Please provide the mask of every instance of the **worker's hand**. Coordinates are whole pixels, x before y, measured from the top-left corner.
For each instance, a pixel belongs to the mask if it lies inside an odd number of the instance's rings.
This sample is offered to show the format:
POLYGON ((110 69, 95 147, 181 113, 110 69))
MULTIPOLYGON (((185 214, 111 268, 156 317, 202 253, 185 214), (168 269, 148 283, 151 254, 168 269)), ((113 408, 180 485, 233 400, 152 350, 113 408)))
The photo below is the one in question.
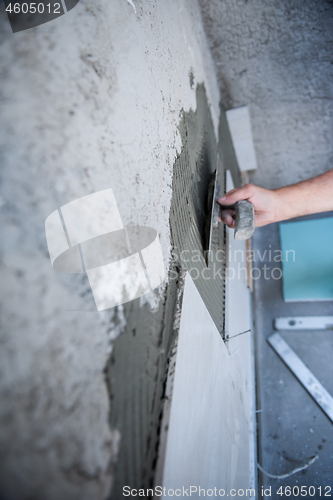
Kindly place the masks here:
POLYGON ((219 216, 219 220, 224 222, 229 228, 235 228, 235 211, 226 207, 233 205, 238 201, 243 200, 247 200, 253 204, 255 212, 255 221, 256 227, 263 226, 279 220, 278 216, 279 206, 279 197, 276 191, 265 189, 251 184, 247 184, 242 187, 233 189, 218 199, 218 203, 222 206, 219 216))

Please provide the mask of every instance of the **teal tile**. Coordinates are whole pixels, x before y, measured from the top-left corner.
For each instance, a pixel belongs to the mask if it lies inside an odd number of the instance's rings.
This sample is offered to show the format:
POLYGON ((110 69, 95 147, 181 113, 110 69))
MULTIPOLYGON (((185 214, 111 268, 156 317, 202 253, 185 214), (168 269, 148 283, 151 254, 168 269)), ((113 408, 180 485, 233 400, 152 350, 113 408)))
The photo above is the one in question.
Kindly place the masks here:
POLYGON ((333 217, 305 221, 280 223, 279 227, 282 254, 283 288, 284 301, 333 300, 333 217))

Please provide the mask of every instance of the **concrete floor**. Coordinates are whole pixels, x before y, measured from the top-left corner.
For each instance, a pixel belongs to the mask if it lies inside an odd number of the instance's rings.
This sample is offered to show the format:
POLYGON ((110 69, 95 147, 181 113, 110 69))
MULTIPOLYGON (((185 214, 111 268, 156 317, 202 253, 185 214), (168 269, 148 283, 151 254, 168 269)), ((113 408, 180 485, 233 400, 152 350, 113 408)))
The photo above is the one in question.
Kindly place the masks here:
MULTIPOLYGON (((258 455, 258 461, 268 473, 276 475, 285 474, 306 463, 315 455, 319 457, 309 468, 284 479, 272 479, 260 473, 258 482, 266 488, 272 487, 272 498, 282 498, 277 493, 279 486, 312 486, 317 487, 333 486, 333 427, 332 423, 267 342, 267 338, 274 333, 273 322, 277 316, 312 316, 333 314, 333 302, 312 302, 284 303, 282 293, 282 280, 264 279, 262 268, 266 264, 269 268, 280 267, 279 263, 267 261, 261 262, 257 260, 254 266, 262 270, 262 277, 255 282, 254 293, 255 312, 254 317, 256 337, 257 363, 258 455)), ((295 331, 279 333, 329 392, 333 395, 333 331, 295 331)), ((256 230, 253 241, 255 250, 261 252, 271 249, 274 256, 274 250, 280 248, 278 224, 273 224, 256 230)), ((320 498, 318 488, 315 498, 320 498)), ((269 270, 265 276, 271 276, 269 270)))
MULTIPOLYGON (((206 32, 215 62, 223 103, 226 109, 244 105, 249 105, 258 165, 258 169, 250 177, 251 182, 264 187, 273 188, 293 183, 333 168, 333 62, 332 55, 333 33, 333 3, 327 0, 258 0, 252 3, 245 0, 199 0, 206 32)), ((256 281, 254 295, 257 342, 259 461, 268 473, 282 474, 301 466, 312 456, 318 453, 319 459, 308 469, 283 480, 272 479, 260 474, 259 480, 266 488, 272 486, 272 498, 282 498, 277 494, 278 486, 322 486, 322 497, 325 493, 324 487, 333 484, 332 460, 333 425, 265 340, 274 332, 272 323, 275 316, 292 315, 326 315, 333 312, 333 304, 326 302, 288 304, 283 302, 281 280, 262 280, 256 281)), ((328 391, 333 394, 332 358, 333 354, 333 332, 293 332, 282 336, 313 372, 328 391)), ((256 230, 253 242, 254 250, 279 249, 278 224, 256 230)), ((317 489, 314 498, 321 498, 317 489)), ((266 263, 259 263, 255 265, 260 268, 266 263)))

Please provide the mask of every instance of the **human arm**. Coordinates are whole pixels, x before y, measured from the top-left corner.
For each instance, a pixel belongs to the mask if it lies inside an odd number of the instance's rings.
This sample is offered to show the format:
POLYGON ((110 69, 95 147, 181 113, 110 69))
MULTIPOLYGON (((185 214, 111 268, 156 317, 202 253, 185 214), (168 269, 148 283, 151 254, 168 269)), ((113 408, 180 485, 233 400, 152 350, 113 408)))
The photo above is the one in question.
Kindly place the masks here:
POLYGON ((272 190, 265 189, 251 184, 247 184, 242 187, 233 189, 217 200, 222 207, 220 214, 220 219, 231 228, 235 228, 234 210, 226 207, 233 205, 238 201, 243 200, 249 200, 253 205, 255 210, 256 224, 257 228, 271 223, 296 217, 333 210, 333 169, 318 176, 295 184, 272 190))

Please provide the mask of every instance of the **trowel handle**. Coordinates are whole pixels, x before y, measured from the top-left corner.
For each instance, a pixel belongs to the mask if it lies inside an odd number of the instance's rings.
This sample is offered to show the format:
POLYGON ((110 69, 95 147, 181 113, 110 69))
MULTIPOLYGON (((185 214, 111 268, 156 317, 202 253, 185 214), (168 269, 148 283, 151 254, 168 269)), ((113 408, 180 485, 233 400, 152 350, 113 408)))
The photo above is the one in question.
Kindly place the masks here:
POLYGON ((234 236, 235 240, 244 240, 249 239, 252 235, 254 231, 255 227, 255 215, 254 208, 251 202, 246 200, 242 200, 235 203, 234 207, 235 213, 235 227, 234 236))

